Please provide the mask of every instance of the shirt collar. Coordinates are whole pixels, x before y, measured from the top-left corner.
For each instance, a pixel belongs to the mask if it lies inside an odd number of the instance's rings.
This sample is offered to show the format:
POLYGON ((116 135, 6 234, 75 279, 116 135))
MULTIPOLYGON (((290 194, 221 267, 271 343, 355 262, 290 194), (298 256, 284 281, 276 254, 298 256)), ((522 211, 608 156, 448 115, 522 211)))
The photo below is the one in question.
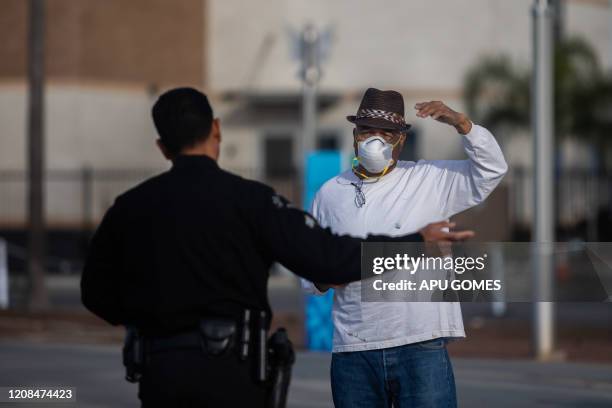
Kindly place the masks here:
POLYGON ((179 155, 173 159, 172 169, 180 170, 183 169, 219 169, 217 162, 210 157, 205 155, 179 155))
POLYGON ((375 178, 366 179, 362 179, 356 175, 352 170, 348 176, 348 177, 351 182, 357 182, 361 181, 363 185, 381 185, 385 184, 390 180, 394 178, 399 172, 397 170, 398 166, 396 165, 393 169, 383 176, 377 179, 375 178))

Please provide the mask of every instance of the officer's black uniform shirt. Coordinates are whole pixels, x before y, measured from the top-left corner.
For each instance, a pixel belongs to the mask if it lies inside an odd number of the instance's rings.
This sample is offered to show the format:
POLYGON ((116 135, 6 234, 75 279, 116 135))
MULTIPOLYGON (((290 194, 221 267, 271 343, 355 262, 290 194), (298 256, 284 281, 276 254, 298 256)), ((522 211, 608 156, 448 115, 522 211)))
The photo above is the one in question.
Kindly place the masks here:
MULTIPOLYGON (((360 239, 335 235, 319 226, 309 214, 296 208, 266 185, 244 179, 220 169, 215 161, 205 156, 178 156, 169 171, 150 179, 120 196, 108 211, 93 238, 81 281, 82 301, 87 308, 112 324, 134 325, 151 334, 168 334, 194 328, 201 317, 209 315, 239 318, 244 307, 269 311, 267 292, 268 270, 276 260, 297 274, 312 281, 333 284, 346 283, 360 279, 360 239)), ((403 240, 419 240, 414 234, 403 240)), ((371 237, 370 240, 383 240, 387 237, 371 237)))

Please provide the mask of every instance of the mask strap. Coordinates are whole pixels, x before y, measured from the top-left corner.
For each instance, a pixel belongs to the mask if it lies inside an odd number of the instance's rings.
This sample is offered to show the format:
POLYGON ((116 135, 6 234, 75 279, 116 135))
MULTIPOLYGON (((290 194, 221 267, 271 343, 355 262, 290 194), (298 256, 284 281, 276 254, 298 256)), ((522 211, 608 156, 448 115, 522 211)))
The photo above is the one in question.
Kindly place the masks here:
POLYGON ((391 159, 390 158, 391 163, 387 164, 379 176, 369 176, 357 170, 356 163, 358 164, 359 162, 359 157, 357 156, 352 159, 352 169, 353 173, 359 176, 364 179, 376 179, 377 182, 380 178, 381 178, 386 175, 391 166, 395 163, 395 160, 391 159))

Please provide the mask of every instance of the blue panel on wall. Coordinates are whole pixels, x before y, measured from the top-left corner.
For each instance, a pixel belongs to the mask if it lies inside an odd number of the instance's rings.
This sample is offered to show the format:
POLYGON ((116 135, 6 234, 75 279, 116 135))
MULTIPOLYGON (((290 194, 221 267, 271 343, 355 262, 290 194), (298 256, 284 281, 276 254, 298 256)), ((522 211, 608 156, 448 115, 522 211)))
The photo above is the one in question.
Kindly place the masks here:
POLYGON ((306 304, 306 343, 309 350, 318 351, 331 351, 332 347, 333 331, 333 323, 331 317, 331 313, 333 301, 333 289, 330 289, 322 296, 307 295, 306 304))
POLYGON ((303 204, 305 209, 309 210, 313 199, 316 193, 325 182, 338 174, 341 168, 341 155, 339 151, 321 151, 308 154, 306 158, 306 167, 304 185, 304 200, 303 204))
MULTIPOLYGON (((331 313, 333 298, 333 290, 329 290, 324 296, 307 296, 306 303, 306 342, 308 349, 313 350, 326 351, 330 351, 332 346, 333 328, 333 324, 331 318, 331 313)), ((303 207, 309 210, 316 193, 325 182, 339 173, 341 168, 341 154, 337 151, 321 151, 309 154, 306 158, 306 167, 304 185, 305 186, 303 207)))

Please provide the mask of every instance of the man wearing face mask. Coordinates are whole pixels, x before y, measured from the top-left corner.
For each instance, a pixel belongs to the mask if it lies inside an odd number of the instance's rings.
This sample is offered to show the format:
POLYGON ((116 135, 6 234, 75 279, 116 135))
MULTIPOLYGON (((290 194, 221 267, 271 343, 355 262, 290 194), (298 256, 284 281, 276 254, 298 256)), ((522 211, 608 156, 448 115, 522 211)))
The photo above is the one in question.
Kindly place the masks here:
MULTIPOLYGON (((488 130, 472 123, 466 115, 454 111, 439 101, 415 104, 418 118, 431 118, 454 127, 462 140, 467 160, 406 162, 398 160, 410 125, 405 122, 403 97, 397 92, 370 88, 366 91, 356 115, 346 117, 355 127, 353 131, 356 158, 351 169, 326 182, 314 197, 312 212, 319 222, 336 233, 363 236, 371 233, 397 235, 414 231, 431 222, 447 218, 482 202, 499 183, 508 169, 499 145, 488 130)), ((456 396, 453 372, 446 349, 447 339, 465 337, 459 302, 361 302, 361 282, 355 282, 335 288, 333 311, 334 333, 331 375, 333 400, 336 407, 386 407, 391 405, 401 407, 456 407, 456 396)), ((331 286, 302 281, 305 291, 312 293, 322 293, 331 286)))

